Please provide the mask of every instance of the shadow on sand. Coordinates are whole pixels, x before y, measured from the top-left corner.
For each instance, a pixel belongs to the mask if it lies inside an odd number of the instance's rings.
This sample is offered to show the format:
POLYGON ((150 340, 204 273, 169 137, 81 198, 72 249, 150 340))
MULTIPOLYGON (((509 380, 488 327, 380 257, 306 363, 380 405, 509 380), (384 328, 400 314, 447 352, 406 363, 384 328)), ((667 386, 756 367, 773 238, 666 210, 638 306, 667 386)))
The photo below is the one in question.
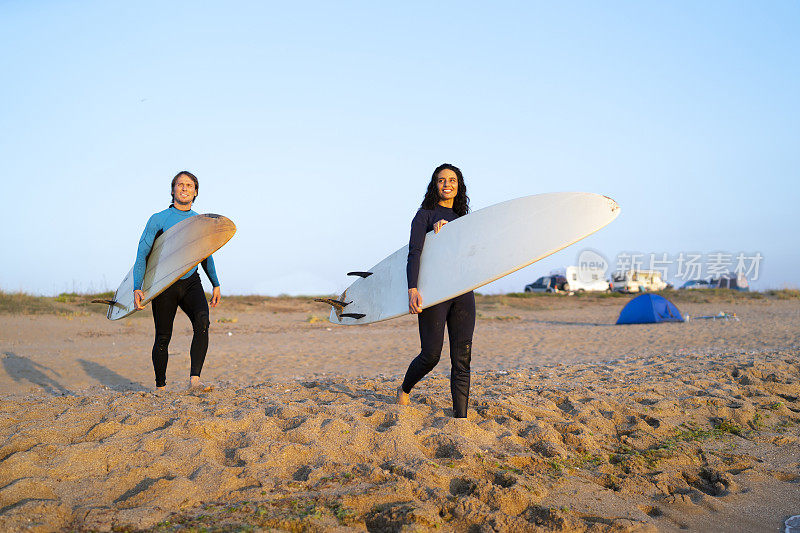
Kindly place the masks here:
POLYGON ((108 388, 121 392, 126 391, 145 391, 149 390, 137 382, 134 382, 127 378, 109 369, 104 366, 94 362, 81 359, 77 359, 84 371, 84 372, 108 388))
POLYGON ((28 381, 32 384, 42 388, 47 393, 53 395, 70 395, 73 393, 64 387, 55 379, 49 376, 48 373, 60 377, 57 372, 45 366, 35 362, 25 357, 19 356, 11 352, 4 352, 4 356, 2 362, 6 373, 16 382, 28 381))

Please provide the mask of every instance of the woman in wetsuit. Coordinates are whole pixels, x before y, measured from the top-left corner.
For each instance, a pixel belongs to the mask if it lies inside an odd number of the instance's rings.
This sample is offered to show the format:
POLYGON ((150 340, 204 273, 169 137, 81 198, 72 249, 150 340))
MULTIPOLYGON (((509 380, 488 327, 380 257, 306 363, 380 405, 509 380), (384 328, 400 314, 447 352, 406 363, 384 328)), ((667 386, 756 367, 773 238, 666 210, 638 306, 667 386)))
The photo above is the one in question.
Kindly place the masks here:
POLYGON ((451 372, 451 391, 453 402, 453 417, 466 419, 470 382, 470 366, 472 339, 475 323, 475 306, 474 293, 470 292, 422 310, 423 295, 418 291, 417 284, 420 266, 420 258, 426 235, 432 229, 436 234, 449 222, 469 212, 469 200, 462 173, 458 168, 450 164, 442 164, 434 170, 423 201, 412 222, 407 267, 409 309, 412 314, 417 314, 421 346, 421 352, 410 364, 401 387, 397 390, 397 404, 408 405, 410 390, 438 364, 442 350, 445 325, 447 326, 450 344, 451 372))

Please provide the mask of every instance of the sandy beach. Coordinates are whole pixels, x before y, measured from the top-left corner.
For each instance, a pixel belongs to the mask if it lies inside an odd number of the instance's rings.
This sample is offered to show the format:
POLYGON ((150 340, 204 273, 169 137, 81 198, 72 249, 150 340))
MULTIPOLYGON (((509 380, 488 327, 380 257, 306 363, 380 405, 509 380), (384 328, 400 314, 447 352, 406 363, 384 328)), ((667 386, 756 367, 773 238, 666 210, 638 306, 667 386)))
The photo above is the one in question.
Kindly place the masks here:
POLYGON ((781 531, 785 519, 800 512, 800 300, 790 290, 781 296, 676 295, 673 301, 690 317, 734 311, 740 320, 693 320, 686 323, 613 326, 627 298, 479 296, 468 419, 451 419, 447 344, 439 367, 414 390, 410 407, 393 406, 394 391, 419 348, 416 321, 412 316, 363 327, 337 327, 326 322, 327 308, 306 298, 229 297, 212 315, 211 341, 202 379, 215 389, 204 393, 186 393, 191 327, 179 312, 170 349, 167 392, 155 393, 150 358, 153 328, 149 310, 115 323, 77 297, 0 306, 0 531, 114 530, 477 531, 781 531))

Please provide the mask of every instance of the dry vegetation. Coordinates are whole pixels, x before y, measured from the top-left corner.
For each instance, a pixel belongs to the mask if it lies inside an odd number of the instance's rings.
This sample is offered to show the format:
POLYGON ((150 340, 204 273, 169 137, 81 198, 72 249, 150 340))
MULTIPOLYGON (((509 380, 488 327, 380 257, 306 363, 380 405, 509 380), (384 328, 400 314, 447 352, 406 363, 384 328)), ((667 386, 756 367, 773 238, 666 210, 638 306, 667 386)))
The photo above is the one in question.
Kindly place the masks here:
MULTIPOLYGON (((24 293, 0 291, 0 314, 45 314, 79 316, 105 313, 107 308, 103 305, 90 303, 94 299, 108 299, 114 297, 112 292, 90 294, 62 293, 55 297, 37 296, 24 293)), ((531 309, 567 309, 592 305, 607 305, 620 306, 637 295, 614 293, 580 293, 572 295, 539 293, 510 293, 499 295, 487 295, 477 294, 476 301, 478 309, 488 310, 502 308, 531 309)), ((762 301, 766 303, 777 300, 800 300, 800 290, 794 289, 771 290, 760 292, 742 292, 725 289, 710 290, 669 290, 658 293, 676 303, 709 303, 730 304, 762 301)), ((275 297, 252 295, 239 296, 224 296, 225 306, 230 311, 258 310, 276 313, 295 312, 315 312, 320 310, 320 304, 315 302, 313 296, 281 296, 275 297)), ((150 313, 139 313, 144 317, 150 313)))
POLYGON ((0 314, 37 314, 72 315, 105 314, 107 307, 99 304, 92 304, 91 300, 97 298, 107 299, 113 297, 113 292, 91 294, 62 293, 55 297, 35 296, 20 292, 8 292, 0 291, 0 314))

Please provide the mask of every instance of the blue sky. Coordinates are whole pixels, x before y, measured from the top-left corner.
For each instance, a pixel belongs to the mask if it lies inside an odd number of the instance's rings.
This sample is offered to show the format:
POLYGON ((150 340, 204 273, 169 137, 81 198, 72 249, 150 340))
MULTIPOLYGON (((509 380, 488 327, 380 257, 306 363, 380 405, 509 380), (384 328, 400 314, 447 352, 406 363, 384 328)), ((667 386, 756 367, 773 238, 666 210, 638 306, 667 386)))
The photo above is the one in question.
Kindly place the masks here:
POLYGON ((615 197, 624 210, 618 220, 587 240, 485 288, 490 292, 517 290, 551 269, 574 263, 579 250, 592 247, 613 261, 619 252, 762 254, 757 289, 800 285, 800 241, 793 230, 800 194, 800 2, 567 3, 501 2, 372 3, 146 2, 133 5, 98 2, 0 2, 0 99, 0 173, 7 224, 0 234, 0 288, 46 294, 115 288, 133 263, 138 239, 148 217, 169 204, 169 181, 178 169, 192 170, 201 181, 195 211, 223 213, 237 223, 238 235, 215 256, 224 293, 315 294, 339 291, 349 284, 345 271, 368 268, 407 242, 409 225, 433 168, 445 160, 463 168, 474 209, 528 194, 578 189, 615 197))

